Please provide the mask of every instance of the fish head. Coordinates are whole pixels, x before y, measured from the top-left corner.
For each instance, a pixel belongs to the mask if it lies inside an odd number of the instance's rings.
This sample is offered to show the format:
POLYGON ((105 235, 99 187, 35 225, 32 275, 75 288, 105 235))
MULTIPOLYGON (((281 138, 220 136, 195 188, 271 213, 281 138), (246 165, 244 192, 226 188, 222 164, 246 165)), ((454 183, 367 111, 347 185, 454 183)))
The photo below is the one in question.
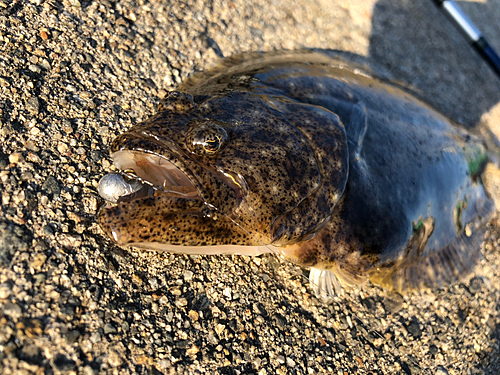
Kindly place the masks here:
POLYGON ((99 222, 102 229, 119 244, 167 251, 196 253, 225 252, 251 254, 255 251, 268 252, 269 246, 290 244, 310 236, 327 221, 336 202, 342 194, 347 177, 347 146, 344 129, 334 114, 326 116, 336 124, 329 148, 317 147, 322 142, 315 141, 313 131, 324 132, 332 127, 324 118, 314 120, 314 116, 298 124, 285 99, 241 91, 211 96, 198 96, 194 98, 188 94, 173 90, 162 102, 156 115, 132 128, 115 139, 111 147, 111 155, 118 170, 137 178, 148 187, 143 195, 134 193, 119 198, 116 205, 104 207, 99 214, 99 222), (337 176, 329 176, 332 164, 337 168, 337 176))

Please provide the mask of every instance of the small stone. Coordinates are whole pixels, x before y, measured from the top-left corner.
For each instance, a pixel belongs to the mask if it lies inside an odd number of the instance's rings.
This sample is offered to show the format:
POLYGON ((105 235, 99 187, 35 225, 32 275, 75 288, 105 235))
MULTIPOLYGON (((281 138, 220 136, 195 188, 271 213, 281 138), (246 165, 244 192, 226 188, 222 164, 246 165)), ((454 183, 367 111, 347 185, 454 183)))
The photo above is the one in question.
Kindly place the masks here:
POLYGON ((180 308, 187 306, 188 303, 186 298, 179 298, 175 301, 175 305, 180 308))
POLYGON ((233 299, 232 298, 231 292, 232 292, 231 288, 230 287, 223 289, 223 295, 229 300, 233 299))
POLYGON ((4 299, 8 298, 11 293, 11 289, 9 285, 5 283, 1 284, 0 285, 0 299, 4 299))
POLYGON ((279 314, 275 314, 273 317, 275 321, 277 326, 281 329, 285 329, 287 326, 287 322, 285 318, 281 315, 279 314))
POLYGON ((90 99, 92 98, 92 94, 86 91, 83 91, 79 93, 80 98, 86 100, 90 99))
POLYGON ((181 349, 187 349, 189 346, 189 341, 186 339, 183 339, 176 341, 174 344, 176 348, 181 349))
POLYGON ((104 333, 107 334, 111 333, 115 333, 117 332, 115 328, 110 323, 106 323, 104 327, 104 333))
POLYGON ((411 335, 416 339, 420 338, 421 334, 422 334, 421 331, 419 324, 417 321, 412 321, 406 328, 411 335))
POLYGON ((95 344, 101 341, 101 336, 99 332, 97 331, 93 333, 90 337, 90 341, 95 344))
POLYGON ((36 97, 31 97, 33 98, 29 98, 26 102, 27 108, 30 112, 34 113, 38 113, 39 111, 40 104, 38 98, 36 97))
POLYGON ((215 336, 211 330, 208 335, 207 339, 210 344, 214 345, 218 344, 218 340, 215 336))
POLYGON ((42 186, 42 189, 46 192, 50 194, 52 194, 56 196, 60 194, 60 189, 57 181, 53 176, 49 176, 45 181, 42 186))
POLYGON ((129 324, 127 323, 129 322, 124 321, 123 323, 122 321, 121 328, 123 331, 124 332, 128 332, 130 328, 129 324))
POLYGON ((35 73, 41 73, 41 67, 35 64, 30 64, 28 67, 29 70, 35 73))
POLYGON ((483 280, 479 277, 475 277, 470 280, 470 281, 468 289, 471 294, 476 294, 481 291, 483 284, 483 280))
POLYGON ((168 298, 164 295, 160 297, 158 301, 160 305, 165 305, 169 303, 169 302, 168 298))
POLYGON ((71 330, 73 331, 69 331, 66 335, 66 341, 71 344, 76 342, 80 336, 80 332, 77 330, 71 330))
POLYGON ((55 233, 53 228, 49 223, 42 228, 42 233, 46 236, 53 236, 55 233))
POLYGON ((218 335, 220 335, 225 329, 226 328, 225 325, 221 324, 218 324, 215 326, 215 330, 218 335))
POLYGON ((69 148, 67 144, 63 142, 59 142, 57 146, 57 151, 58 149, 59 153, 64 154, 68 151, 69 148))
POLYGON ((40 63, 41 68, 43 68, 45 70, 50 70, 51 68, 51 66, 48 60, 46 59, 42 59, 40 63))
POLYGON ((34 281, 34 285, 37 286, 43 283, 46 279, 46 278, 45 274, 41 273, 33 276, 34 281))
POLYGON ((94 150, 90 152, 90 156, 91 158, 94 162, 98 162, 98 161, 102 160, 103 156, 101 152, 96 150, 94 150))
POLYGON ((67 357, 63 355, 60 355, 54 360, 54 364, 57 369, 62 372, 68 372, 73 371, 76 367, 76 362, 67 357))
POLYGON ((9 162, 13 164, 17 164, 23 162, 25 160, 21 152, 14 152, 9 155, 9 162))
POLYGON ((193 310, 190 310, 188 314, 189 318, 193 321, 197 321, 199 318, 199 313, 193 310))
POLYGON ((277 358, 277 359, 280 364, 284 364, 286 361, 284 356, 283 355, 279 355, 277 358))
POLYGON ((82 237, 78 235, 75 235, 65 234, 58 238, 60 244, 66 247, 71 248, 79 248, 82 243, 82 237))
POLYGON ((210 300, 207 295, 206 293, 199 293, 194 299, 192 303, 192 309, 198 311, 202 311, 210 307, 210 300))
POLYGON ((151 278, 149 279, 148 280, 149 285, 150 283, 151 288, 155 290, 158 289, 158 280, 155 278, 151 278))
POLYGON ((34 269, 35 270, 39 270, 41 267, 45 262, 47 258, 47 257, 45 254, 41 253, 35 255, 31 263, 30 262, 30 267, 34 269))
POLYGON ((20 177, 22 181, 32 181, 33 179, 33 174, 30 172, 22 172, 20 177))
POLYGON ((194 356, 199 352, 199 348, 195 345, 192 346, 192 347, 186 350, 186 355, 190 356, 194 356))
POLYGON ((119 354, 114 351, 111 351, 109 354, 108 359, 108 363, 113 367, 118 367, 122 364, 122 360, 119 354))
POLYGON ((31 135, 36 136, 40 134, 41 132, 41 131, 38 127, 34 127, 30 129, 30 134, 33 134, 31 135))
POLYGON ((3 309, 3 313, 8 316, 9 316, 13 319, 18 319, 22 314, 22 310, 20 306, 14 303, 9 302, 4 305, 3 309))
POLYGON ((186 270, 183 275, 185 281, 191 281, 194 275, 194 273, 192 271, 188 270, 186 270))
POLYGON ((289 357, 286 358, 286 363, 288 367, 295 367, 296 364, 294 360, 289 357))
POLYGON ((40 31, 40 35, 43 40, 47 40, 49 39, 49 35, 47 30, 46 29, 43 29, 40 31))
POLYGON ((0 122, 0 134, 4 136, 8 136, 8 135, 12 134, 13 130, 12 126, 8 123, 5 123, 1 124, 0 122))
POLYGON ((396 293, 392 293, 385 298, 383 303, 385 307, 388 311, 389 313, 394 314, 398 312, 402 309, 404 300, 402 296, 400 294, 396 293))

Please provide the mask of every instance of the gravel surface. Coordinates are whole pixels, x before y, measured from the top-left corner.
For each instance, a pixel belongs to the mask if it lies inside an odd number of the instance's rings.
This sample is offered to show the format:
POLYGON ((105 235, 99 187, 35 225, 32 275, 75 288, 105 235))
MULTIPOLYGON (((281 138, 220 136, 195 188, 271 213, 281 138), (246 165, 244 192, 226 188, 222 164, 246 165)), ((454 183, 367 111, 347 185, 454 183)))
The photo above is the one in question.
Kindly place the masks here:
MULTIPOLYGON (((370 285, 348 290, 329 305, 314 298, 302 270, 273 257, 177 256, 120 249, 103 236, 96 224, 96 213, 102 202, 95 189, 100 176, 113 170, 107 149, 114 136, 151 115, 160 97, 194 71, 211 67, 220 57, 243 51, 309 47, 344 50, 358 55, 375 70, 414 88, 424 99, 455 120, 473 128, 481 121, 497 133, 500 115, 500 82, 441 13, 428 0, 398 1, 380 0, 214 1, 158 1, 0 0, 0 373, 5 374, 303 374, 500 374, 500 220, 493 218, 484 247, 485 255, 475 274, 445 289, 400 296, 370 285)), ((459 2, 496 49, 500 51, 500 2, 459 2)))

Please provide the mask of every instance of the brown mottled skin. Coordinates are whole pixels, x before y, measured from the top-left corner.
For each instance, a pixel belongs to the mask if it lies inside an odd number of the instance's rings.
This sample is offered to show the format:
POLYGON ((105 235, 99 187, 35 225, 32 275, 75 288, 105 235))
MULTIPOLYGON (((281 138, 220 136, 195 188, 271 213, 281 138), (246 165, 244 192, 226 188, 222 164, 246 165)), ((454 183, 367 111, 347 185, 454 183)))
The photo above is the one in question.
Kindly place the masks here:
POLYGON ((492 206, 472 165, 485 163, 485 151, 479 139, 453 125, 446 119, 401 89, 357 73, 344 62, 317 52, 242 55, 225 60, 222 65, 206 73, 196 75, 164 99, 156 115, 119 136, 112 144, 111 151, 130 150, 161 155, 185 173, 199 192, 199 199, 149 197, 121 203, 101 211, 98 222, 106 233, 124 233, 120 244, 160 243, 199 246, 229 244, 250 246, 273 245, 288 259, 305 266, 333 270, 338 277, 352 285, 369 278, 375 282, 401 290, 455 279, 472 268, 479 255, 479 241, 492 206))

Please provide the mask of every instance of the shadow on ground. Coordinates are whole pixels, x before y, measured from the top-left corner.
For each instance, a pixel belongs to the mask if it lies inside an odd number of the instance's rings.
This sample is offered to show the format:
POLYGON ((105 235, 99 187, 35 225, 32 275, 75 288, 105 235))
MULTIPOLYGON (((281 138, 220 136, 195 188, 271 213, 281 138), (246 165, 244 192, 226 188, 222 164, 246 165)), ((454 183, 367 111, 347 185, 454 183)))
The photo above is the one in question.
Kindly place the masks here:
MULTIPOLYGON (((448 19, 429 1, 409 1, 397 2, 389 0, 380 0, 375 6, 373 13, 372 28, 369 51, 370 58, 390 71, 395 79, 411 85, 434 107, 451 118, 469 127, 477 124, 483 114, 488 111, 500 101, 500 81, 448 19)), ((498 5, 483 3, 460 3, 461 8, 468 14, 480 13, 485 14, 494 14, 499 12, 498 5)), ((481 25, 483 30, 486 25, 481 25)))

